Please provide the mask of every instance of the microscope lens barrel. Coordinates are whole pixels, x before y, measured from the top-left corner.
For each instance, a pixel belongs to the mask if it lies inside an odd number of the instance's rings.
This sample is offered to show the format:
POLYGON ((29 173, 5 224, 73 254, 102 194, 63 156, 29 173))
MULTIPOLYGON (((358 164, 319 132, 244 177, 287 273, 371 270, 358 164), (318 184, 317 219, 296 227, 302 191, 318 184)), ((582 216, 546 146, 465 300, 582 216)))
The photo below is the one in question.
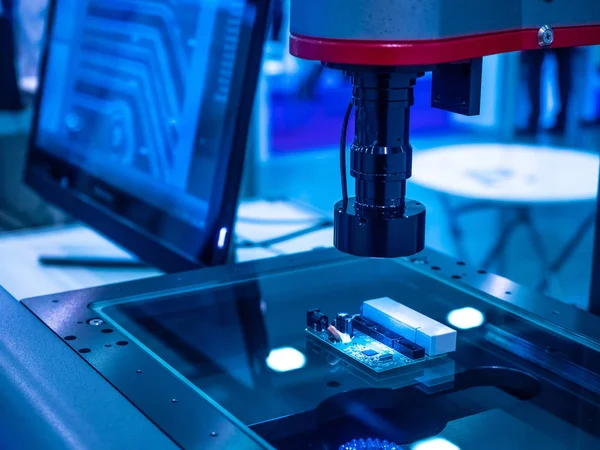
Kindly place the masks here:
POLYGON ((409 141, 410 109, 414 103, 413 88, 417 78, 423 74, 419 71, 380 67, 346 68, 346 73, 351 76, 353 87, 352 102, 355 108, 355 127, 354 140, 351 146, 350 173, 355 179, 355 198, 336 203, 335 211, 334 244, 340 250, 356 256, 393 257, 412 255, 423 249, 424 243, 425 208, 421 203, 406 199, 406 181, 411 176, 412 148, 409 141))
POLYGON ((413 91, 416 75, 401 73, 369 72, 352 73, 353 89, 353 102, 355 106, 355 138, 351 148, 351 174, 356 180, 356 208, 362 208, 367 214, 370 210, 375 213, 397 210, 403 211, 405 207, 406 179, 411 176, 412 148, 409 141, 410 109, 414 102, 413 91))

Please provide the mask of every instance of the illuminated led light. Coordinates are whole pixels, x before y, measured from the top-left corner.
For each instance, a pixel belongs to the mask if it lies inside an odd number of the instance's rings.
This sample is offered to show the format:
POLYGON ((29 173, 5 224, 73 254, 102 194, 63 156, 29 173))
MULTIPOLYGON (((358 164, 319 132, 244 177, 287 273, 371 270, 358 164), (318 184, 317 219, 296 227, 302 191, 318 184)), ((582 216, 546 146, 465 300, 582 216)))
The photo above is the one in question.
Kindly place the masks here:
POLYGON ((267 366, 275 372, 286 372, 300 369, 306 365, 306 359, 305 355, 296 349, 291 347, 281 347, 272 350, 266 360, 267 366))
POLYGON ((225 227, 222 227, 219 233, 218 244, 219 249, 220 248, 223 248, 225 245, 226 238, 228 231, 229 230, 225 227))
POLYGON ((461 450, 458 446, 443 438, 432 438, 420 441, 419 441, 410 448, 413 450, 461 450))
POLYGON ((366 440, 361 438, 362 439, 355 439, 341 446, 340 446, 338 450, 401 450, 400 446, 392 442, 385 440, 381 440, 377 438, 367 438, 366 440))
POLYGON ((447 317, 447 321, 452 325, 457 328, 465 330, 478 327, 484 324, 485 320, 484 314, 480 311, 474 308, 470 307, 466 307, 451 311, 447 317))

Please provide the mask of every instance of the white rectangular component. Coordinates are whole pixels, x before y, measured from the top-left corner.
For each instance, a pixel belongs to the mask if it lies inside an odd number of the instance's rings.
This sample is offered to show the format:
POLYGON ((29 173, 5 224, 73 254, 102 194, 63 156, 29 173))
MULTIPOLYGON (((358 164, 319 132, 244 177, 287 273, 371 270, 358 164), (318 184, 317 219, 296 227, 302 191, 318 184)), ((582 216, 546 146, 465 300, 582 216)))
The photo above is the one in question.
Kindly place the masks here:
POLYGON ((428 355, 433 356, 455 351, 457 334, 455 330, 432 319, 387 297, 364 301, 362 308, 362 316, 410 340, 423 347, 428 355))

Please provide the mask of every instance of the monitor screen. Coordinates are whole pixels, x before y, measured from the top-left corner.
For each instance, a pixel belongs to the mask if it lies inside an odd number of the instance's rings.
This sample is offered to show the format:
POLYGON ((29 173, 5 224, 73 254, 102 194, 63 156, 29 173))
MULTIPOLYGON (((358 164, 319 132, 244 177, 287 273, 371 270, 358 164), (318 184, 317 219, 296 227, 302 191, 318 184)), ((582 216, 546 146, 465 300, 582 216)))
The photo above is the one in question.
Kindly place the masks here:
POLYGON ((268 6, 266 0, 56 0, 52 7, 27 180, 52 201, 132 251, 149 263, 167 271, 184 269, 190 265, 223 263, 226 256, 239 188, 246 136, 265 34, 268 6), (149 240, 159 252, 146 249, 149 240), (54 195, 45 191, 56 187, 54 195))

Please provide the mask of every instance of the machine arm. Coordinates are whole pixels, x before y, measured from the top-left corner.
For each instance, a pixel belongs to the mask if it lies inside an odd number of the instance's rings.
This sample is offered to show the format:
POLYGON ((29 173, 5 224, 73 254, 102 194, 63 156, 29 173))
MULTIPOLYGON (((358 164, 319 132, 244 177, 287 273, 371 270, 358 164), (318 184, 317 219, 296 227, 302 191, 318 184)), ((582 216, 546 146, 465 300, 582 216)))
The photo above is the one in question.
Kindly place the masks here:
POLYGON ((409 140, 410 108, 413 104, 413 87, 418 77, 429 71, 433 73, 431 103, 433 107, 465 115, 479 115, 480 101, 482 56, 515 51, 600 44, 600 9, 596 0, 515 0, 493 1, 467 0, 291 0, 290 50, 293 55, 305 59, 320 61, 328 66, 342 70, 352 78, 353 90, 351 103, 355 110, 355 136, 351 148, 351 174, 356 180, 356 196, 335 204, 335 245, 339 250, 358 256, 395 257, 412 255, 424 249, 425 208, 421 203, 405 198, 406 180, 411 176, 412 150, 409 140))

